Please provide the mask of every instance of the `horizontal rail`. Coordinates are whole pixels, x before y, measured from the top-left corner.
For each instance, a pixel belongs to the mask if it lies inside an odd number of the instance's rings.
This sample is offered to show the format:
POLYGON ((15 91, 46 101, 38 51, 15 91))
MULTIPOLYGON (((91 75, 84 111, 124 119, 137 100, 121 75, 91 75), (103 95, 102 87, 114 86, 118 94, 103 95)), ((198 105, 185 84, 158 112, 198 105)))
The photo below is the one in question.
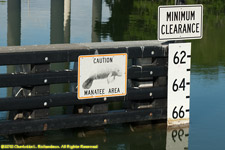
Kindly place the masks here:
MULTIPOLYGON (((51 84, 68 83, 72 83, 77 82, 77 71, 72 70, 69 70, 65 71, 52 71, 40 73, 28 73, 8 74, 0 74, 0 87, 7 87, 26 86, 42 85, 51 84)), ((128 69, 128 79, 133 79, 151 77, 163 76, 167 76, 167 67, 163 66, 155 66, 151 65, 153 66, 133 66, 128 69)))
POLYGON ((67 70, 69 71, 51 71, 40 73, 27 73, 9 74, 0 74, 0 87, 6 87, 27 86, 42 85, 51 84, 64 83, 77 82, 77 71, 67 70))
POLYGON ((158 47, 149 47, 145 47, 144 51, 139 47, 133 47, 129 49, 130 48, 123 47, 125 48, 115 48, 87 50, 81 50, 83 49, 78 50, 50 51, 45 51, 29 52, 7 53, 1 54, 0 52, 0 61, 1 59, 0 65, 8 65, 29 64, 38 64, 49 63, 68 62, 77 61, 79 56, 82 55, 92 55, 96 54, 96 50, 98 54, 102 54, 123 53, 128 53, 128 58, 137 58, 158 57, 166 57, 165 50, 162 49, 164 48, 158 47), (151 52, 154 51, 154 54, 151 52))
POLYGON ((124 44, 111 44, 113 47, 103 46, 108 44, 95 44, 95 46, 86 44, 80 45, 82 44, 64 44, 40 46, 23 46, 17 47, 19 46, 9 47, 0 47, 0 65, 8 65, 31 64, 38 64, 51 63, 66 62, 70 62, 77 61, 79 56, 82 55, 106 54, 115 53, 127 53, 129 58, 136 58, 159 57, 167 57, 167 46, 157 45, 153 45, 149 41, 148 45, 147 42, 143 44, 148 46, 139 46, 129 45, 125 46, 124 44))
POLYGON ((26 120, 22 120, 8 121, 0 122, 0 135, 9 134, 22 133, 33 132, 37 132, 49 130, 55 130, 69 128, 82 127, 93 126, 97 126, 109 124, 124 123, 141 121, 156 120, 161 120, 166 119, 166 108, 159 108, 157 109, 146 109, 138 110, 126 111, 126 110, 119 112, 111 112, 103 114, 78 114, 66 115, 55 117, 51 117, 44 119, 26 120))
POLYGON ((147 66, 132 66, 132 67, 128 69, 128 79, 134 79, 141 78, 154 77, 167 76, 168 68, 165 66, 149 65, 147 66))
POLYGON ((128 88, 128 92, 126 96, 111 97, 107 97, 107 100, 104 100, 104 98, 89 99, 79 100, 77 98, 77 93, 73 93, 53 94, 45 96, 39 96, 23 97, 19 97, 1 98, 0 101, 0 111, 22 110, 29 109, 35 109, 53 107, 61 106, 78 105, 94 104, 111 102, 118 101, 126 102, 129 101, 136 101, 157 99, 166 98, 167 96, 167 88, 165 87, 154 87, 150 88, 128 88))

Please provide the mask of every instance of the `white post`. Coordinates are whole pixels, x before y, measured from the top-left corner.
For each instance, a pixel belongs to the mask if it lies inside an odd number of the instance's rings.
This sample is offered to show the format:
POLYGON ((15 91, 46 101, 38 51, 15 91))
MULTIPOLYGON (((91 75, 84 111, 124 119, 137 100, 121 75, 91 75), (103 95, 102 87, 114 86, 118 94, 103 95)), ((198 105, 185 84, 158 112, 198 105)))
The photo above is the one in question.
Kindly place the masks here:
POLYGON ((64 0, 64 43, 70 43, 70 30, 71 14, 71 0, 64 0))
POLYGON ((190 79, 191 57, 191 43, 171 43, 173 44, 169 44, 168 67, 168 90, 167 95, 168 93, 167 100, 167 122, 168 126, 177 125, 188 124, 189 122, 190 100, 190 79))

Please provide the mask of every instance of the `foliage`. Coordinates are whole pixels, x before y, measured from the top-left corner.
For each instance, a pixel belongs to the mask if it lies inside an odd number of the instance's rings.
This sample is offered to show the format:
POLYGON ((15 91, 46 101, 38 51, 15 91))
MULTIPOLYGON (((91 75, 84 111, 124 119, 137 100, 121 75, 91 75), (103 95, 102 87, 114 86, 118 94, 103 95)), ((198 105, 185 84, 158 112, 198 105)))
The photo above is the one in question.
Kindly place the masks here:
MULTIPOLYGON (((113 41, 118 41, 141 40, 157 40, 157 10, 159 5, 173 5, 175 0, 160 0, 156 1, 152 0, 106 0, 107 5, 109 6, 113 16, 110 17, 108 22, 103 22, 101 26, 102 27, 101 32, 103 38, 109 36, 110 36, 113 41)), ((225 35, 225 5, 224 0, 186 0, 186 4, 203 4, 204 8, 204 28, 203 39, 199 40, 192 40, 192 64, 196 66, 205 67, 216 66, 221 65, 225 65, 225 41, 224 43, 225 35)))

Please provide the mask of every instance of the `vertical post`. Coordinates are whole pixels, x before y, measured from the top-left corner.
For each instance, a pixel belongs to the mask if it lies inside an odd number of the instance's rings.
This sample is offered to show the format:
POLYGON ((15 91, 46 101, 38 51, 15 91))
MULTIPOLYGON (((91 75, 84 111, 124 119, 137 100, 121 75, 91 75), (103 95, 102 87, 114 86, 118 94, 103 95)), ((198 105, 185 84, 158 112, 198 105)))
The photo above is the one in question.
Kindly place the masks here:
MULTIPOLYGON (((64 0, 51 0, 51 13, 50 36, 50 43, 53 44, 57 44, 64 43, 64 0)), ((70 64, 65 63, 61 63, 59 64, 53 64, 51 65, 51 69, 56 70, 61 70, 68 66, 70 64)), ((58 85, 53 87, 53 91, 63 91, 64 87, 63 85, 58 85)))
POLYGON ((102 15, 102 0, 93 0, 92 3, 92 33, 91 38, 92 36, 92 42, 101 42, 101 36, 97 34, 96 29, 95 31, 97 23, 101 24, 99 23, 101 23, 102 15))
MULTIPOLYGON (((10 46, 19 46, 21 43, 21 0, 8 0, 7 3, 7 12, 8 16, 7 36, 7 45, 10 46)), ((8 71, 6 72, 12 72, 16 69, 13 67, 8 67, 7 69, 8 71)), ((11 96, 12 93, 8 91, 8 92, 11 96)))
MULTIPOLYGON (((92 42, 101 42, 101 36, 97 34, 96 27, 99 23, 99 25, 101 24, 102 14, 102 0, 93 0, 92 3, 92 31, 91 38, 92 42)), ((97 104, 90 107, 87 107, 87 106, 83 108, 83 112, 86 113, 84 112, 95 113, 103 113, 108 111, 108 104, 97 104)), ((79 113, 79 110, 78 111, 79 113)))
POLYGON ((64 43, 64 23, 63 25, 64 21, 64 0, 51 0, 51 22, 50 27, 51 25, 50 30, 50 42, 51 44, 55 44, 64 43))
POLYGON ((30 17, 30 0, 28 0, 28 14, 30 17))
POLYGON ((64 43, 70 43, 70 32, 71 16, 71 0, 64 0, 64 43))
MULTIPOLYGON (((64 0, 64 43, 70 43, 70 30, 71 26, 70 28, 71 24, 71 0, 64 0)), ((74 106, 67 106, 65 107, 64 108, 64 113, 68 114, 72 114, 74 109, 74 106)), ((72 84, 70 84, 70 89, 73 88, 74 85, 72 84)), ((71 65, 70 63, 69 65, 71 65)))
POLYGON ((8 20, 7 37, 7 45, 10 46, 16 46, 20 45, 21 41, 21 9, 21 0, 8 0, 7 3, 7 8, 8 6, 7 12, 8 16, 8 20))
MULTIPOLYGON (((50 17, 51 21, 50 28, 50 43, 53 44, 60 44, 65 42, 68 43, 70 42, 70 0, 51 0, 51 13, 50 17)), ((69 63, 62 63, 58 64, 52 64, 51 67, 52 70, 64 70, 65 68, 69 68, 69 63)), ((67 88, 69 88, 64 85, 60 84, 61 85, 55 85, 50 89, 54 92, 58 92, 56 91, 63 92, 67 88)), ((58 111, 63 111, 62 108, 58 108, 61 109, 58 111)))
POLYGON ((169 44, 168 65, 168 77, 167 104, 167 124, 168 126, 173 125, 189 124, 190 108, 190 78, 191 56, 191 43, 173 43, 169 44))
MULTIPOLYGON (((17 46, 21 44, 21 0, 8 0, 7 3, 7 12, 8 16, 7 36, 7 45, 10 46, 17 46)), ((21 70, 21 71, 23 70, 22 68, 24 67, 20 66, 15 67, 9 66, 7 68, 7 72, 13 72, 16 70, 17 72, 21 70)), ((8 88, 7 92, 9 97, 10 96, 13 94, 15 97, 17 92, 18 94, 19 88, 13 88, 13 92, 12 94, 12 90, 8 88)), ((10 111, 9 114, 8 119, 14 119, 15 115, 19 112, 15 111, 10 111)))

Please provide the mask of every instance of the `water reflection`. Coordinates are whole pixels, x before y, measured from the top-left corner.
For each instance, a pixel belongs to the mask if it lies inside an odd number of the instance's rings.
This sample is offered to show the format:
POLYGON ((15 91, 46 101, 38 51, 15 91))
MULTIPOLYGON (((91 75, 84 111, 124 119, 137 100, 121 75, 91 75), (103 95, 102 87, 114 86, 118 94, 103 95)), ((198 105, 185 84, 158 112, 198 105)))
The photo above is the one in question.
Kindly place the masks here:
POLYGON ((70 43, 70 36, 71 20, 71 0, 64 0, 64 43, 70 43))
MULTIPOLYGON (((92 42, 102 41, 106 39, 114 41, 137 40, 155 40, 157 37, 157 9, 159 5, 173 5, 176 0, 159 1, 145 0, 82 0, 78 1, 62 0, 40 0, 36 1, 18 0, 8 0, 7 3, 0 2, 1 7, 0 12, 6 16, 7 11, 9 17, 0 16, 1 36, 1 46, 6 45, 24 45, 65 43, 92 42), (104 10, 110 10, 109 16, 106 16, 104 10), (30 18, 25 15, 26 11, 30 11, 30 18), (39 18, 40 22, 31 18, 39 18), (4 23, 8 19, 8 24, 4 23)), ((222 140, 224 137, 224 124, 223 118, 225 102, 224 97, 225 63, 225 10, 225 5, 224 0, 211 1, 199 0, 186 0, 186 4, 201 3, 204 5, 204 29, 203 40, 192 40, 192 69, 191 92, 191 113, 190 144, 193 149, 208 148, 209 144, 205 144, 205 140, 218 149, 224 149, 224 144, 222 140), (217 125, 215 129, 215 121, 217 125)), ((180 149, 180 145, 187 149, 186 135, 188 135, 188 129, 170 130, 166 131, 166 127, 152 127, 144 129, 127 127, 114 127, 110 127, 99 131, 98 135, 90 131, 73 130, 46 132, 44 136, 24 137, 26 144, 33 143, 52 144, 65 144, 66 141, 69 144, 92 143, 94 144, 98 143, 106 149, 180 149)), ((59 88, 52 88, 53 92, 68 90, 67 86, 59 86, 59 88)), ((14 142, 14 139, 0 138, 0 143, 4 143, 14 142)), ((64 67, 68 67, 69 63, 55 65, 55 69, 59 69, 64 67)), ((5 91, 1 96, 8 96, 5 91)), ((8 68, 8 72, 12 72, 12 68, 8 68)), ((10 89, 8 95, 12 94, 10 89)))
POLYGON ((59 132, 50 131, 38 136, 16 136, 4 140, 8 144, 10 140, 12 144, 47 144, 59 145, 63 144, 76 145, 84 144, 82 145, 94 145, 98 144, 100 149, 106 149, 113 150, 117 149, 132 150, 143 149, 159 150, 163 149, 170 150, 177 150, 188 149, 188 145, 189 129, 188 127, 179 127, 171 129, 167 129, 166 124, 163 123, 155 125, 133 125, 129 124, 125 125, 113 125, 105 127, 96 128, 88 129, 79 129, 59 131, 59 132))
POLYGON ((223 1, 220 0, 216 2, 212 1, 208 2, 200 1, 196 1, 199 3, 203 3, 204 7, 204 30, 203 39, 201 40, 196 40, 192 41, 192 63, 195 67, 194 72, 198 72, 200 74, 213 74, 217 75, 220 71, 219 66, 225 66, 225 41, 224 43, 225 35, 225 14, 224 9, 225 11, 225 5, 223 1), (206 68, 204 69, 201 68, 206 68))
POLYGON ((161 5, 169 5, 174 4, 174 1, 170 0, 165 1, 161 1, 141 0, 143 1, 135 0, 106 0, 106 2, 111 11, 111 15, 108 20, 107 22, 102 22, 100 32, 102 36, 102 38, 107 38, 105 37, 110 36, 113 41, 119 41, 140 40, 156 40, 157 38, 157 18, 158 6, 161 5))
POLYGON ((50 26, 51 24, 50 33, 50 44, 55 44, 64 43, 64 0, 51 0, 51 11, 50 26))
POLYGON ((101 25, 100 27, 102 16, 102 0, 93 0, 92 3, 92 32, 91 36, 92 42, 101 42, 101 38, 99 32, 96 31, 99 31, 101 30, 101 25))
POLYGON ((13 46, 20 45, 21 41, 21 0, 8 0, 7 2, 8 10, 7 8, 8 20, 7 37, 7 45, 9 46, 13 46))
POLYGON ((178 127, 176 128, 169 128, 167 131, 167 137, 166 150, 187 150, 188 148, 189 129, 189 127, 178 127))

